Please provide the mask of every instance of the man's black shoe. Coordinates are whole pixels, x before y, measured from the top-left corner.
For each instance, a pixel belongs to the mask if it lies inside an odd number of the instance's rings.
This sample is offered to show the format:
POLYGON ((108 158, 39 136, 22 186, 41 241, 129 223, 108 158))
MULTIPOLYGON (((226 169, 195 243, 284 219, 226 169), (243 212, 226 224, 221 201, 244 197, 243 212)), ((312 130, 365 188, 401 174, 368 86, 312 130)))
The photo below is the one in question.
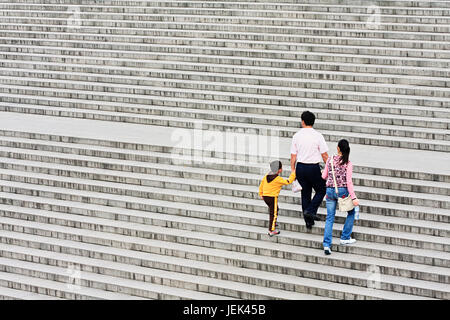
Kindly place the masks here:
POLYGON ((314 221, 321 221, 321 218, 317 215, 314 216, 314 221))
POLYGON ((314 217, 314 215, 306 211, 302 214, 304 214, 305 219, 313 219, 314 217))

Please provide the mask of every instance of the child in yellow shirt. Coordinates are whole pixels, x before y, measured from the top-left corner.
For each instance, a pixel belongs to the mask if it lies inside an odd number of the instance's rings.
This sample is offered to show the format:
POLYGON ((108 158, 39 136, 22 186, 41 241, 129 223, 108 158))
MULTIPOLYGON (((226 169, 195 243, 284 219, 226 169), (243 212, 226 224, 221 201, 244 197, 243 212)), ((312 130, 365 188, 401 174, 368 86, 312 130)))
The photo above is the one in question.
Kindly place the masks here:
POLYGON ((270 165, 271 170, 262 180, 259 187, 259 194, 261 198, 265 201, 269 208, 269 233, 268 233, 270 237, 280 234, 280 231, 275 229, 279 209, 278 206, 278 197, 281 190, 282 186, 291 184, 295 180, 296 176, 295 170, 290 176, 287 180, 279 176, 282 172, 282 162, 278 161, 273 161, 270 165))

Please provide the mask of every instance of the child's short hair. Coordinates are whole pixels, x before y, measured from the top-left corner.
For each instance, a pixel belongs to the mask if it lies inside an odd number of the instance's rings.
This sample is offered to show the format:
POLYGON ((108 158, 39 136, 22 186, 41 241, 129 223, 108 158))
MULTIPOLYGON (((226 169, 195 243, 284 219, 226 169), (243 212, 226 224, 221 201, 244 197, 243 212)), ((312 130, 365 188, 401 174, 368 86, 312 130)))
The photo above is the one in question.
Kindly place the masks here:
POLYGON ((279 171, 278 170, 282 168, 282 164, 281 161, 277 160, 270 163, 271 174, 275 174, 279 171))

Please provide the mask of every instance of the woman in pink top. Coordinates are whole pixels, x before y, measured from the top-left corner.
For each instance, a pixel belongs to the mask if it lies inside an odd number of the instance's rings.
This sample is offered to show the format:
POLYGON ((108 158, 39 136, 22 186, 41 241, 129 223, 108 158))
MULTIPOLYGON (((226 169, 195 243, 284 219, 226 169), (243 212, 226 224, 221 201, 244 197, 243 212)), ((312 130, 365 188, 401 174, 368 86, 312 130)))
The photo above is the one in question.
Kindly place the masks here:
MULTIPOLYGON (((328 158, 325 168, 322 174, 322 178, 326 181, 326 199, 327 215, 326 219, 323 244, 325 254, 331 254, 332 234, 332 230, 334 222, 338 197, 346 198, 349 194, 353 200, 353 205, 358 206, 359 202, 355 194, 352 179, 353 166, 349 159, 350 149, 348 140, 343 139, 338 142, 337 150, 339 155, 328 158), (338 190, 338 194, 336 194, 330 161, 333 161, 334 168, 338 190)), ((351 244, 357 241, 350 237, 353 229, 355 209, 349 211, 343 229, 340 242, 342 244, 351 244)))

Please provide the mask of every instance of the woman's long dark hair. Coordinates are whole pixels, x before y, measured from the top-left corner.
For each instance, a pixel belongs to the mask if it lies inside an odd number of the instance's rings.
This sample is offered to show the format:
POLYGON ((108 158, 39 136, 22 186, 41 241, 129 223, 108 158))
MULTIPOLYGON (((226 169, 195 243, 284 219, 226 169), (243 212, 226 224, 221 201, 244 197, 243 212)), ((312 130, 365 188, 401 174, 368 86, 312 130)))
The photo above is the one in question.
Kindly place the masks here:
POLYGON ((346 139, 342 139, 338 142, 338 146, 342 154, 342 157, 340 163, 342 165, 347 164, 349 160, 350 148, 349 143, 346 139))

